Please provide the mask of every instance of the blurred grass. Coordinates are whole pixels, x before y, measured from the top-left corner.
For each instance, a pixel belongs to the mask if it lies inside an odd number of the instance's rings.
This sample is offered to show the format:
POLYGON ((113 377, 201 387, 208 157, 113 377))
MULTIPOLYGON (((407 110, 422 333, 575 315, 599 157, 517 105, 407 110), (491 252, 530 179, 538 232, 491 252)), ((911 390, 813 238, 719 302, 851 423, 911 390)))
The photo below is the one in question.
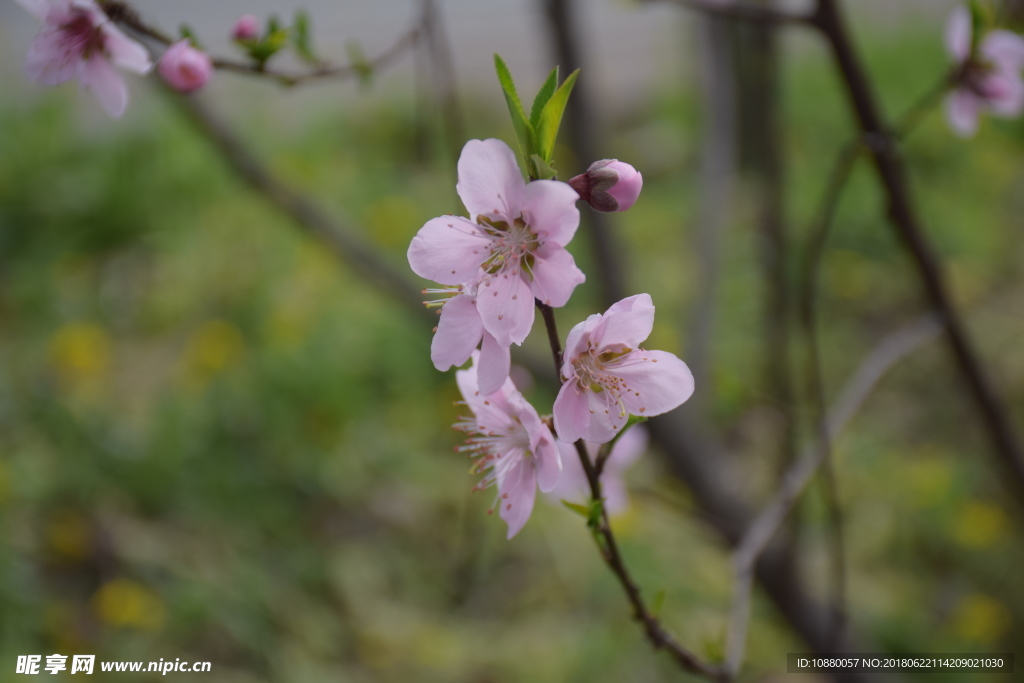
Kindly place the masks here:
MULTIPOLYGON (((75 121, 76 94, 59 91, 33 111, 0 109, 0 272, 0 659, 6 667, 20 653, 93 653, 105 660, 209 659, 217 681, 658 681, 678 678, 667 658, 652 655, 577 518, 540 500, 530 525, 510 544, 500 521, 485 516, 491 493, 471 495, 464 459, 452 455, 455 383, 428 363, 429 333, 308 241, 228 173, 207 146, 168 109, 138 129, 89 134, 75 121)), ((896 369, 838 445, 840 487, 849 526, 852 619, 871 640, 894 651, 1008 651, 1024 640, 1021 531, 988 464, 986 442, 939 345, 896 369)), ((1024 408, 1021 211, 1024 194, 1024 126, 988 120, 974 142, 956 140, 936 112, 908 142, 914 190, 993 373, 1020 417, 1024 408)), ((420 125, 411 102, 373 100, 347 111, 326 111, 301 133, 275 136, 273 122, 254 114, 242 131, 281 175, 367 228, 365 236, 401 264, 408 241, 425 219, 454 210, 454 174, 415 133, 420 125)), ((634 289, 653 293, 660 314, 651 345, 685 354, 685 319, 695 291, 691 242, 699 124, 693 95, 670 91, 620 124, 602 152, 634 162, 646 175, 644 199, 617 220, 634 289)), ((624 551, 648 597, 665 590, 664 618, 681 640, 708 654, 721 650, 730 588, 725 553, 692 514, 687 494, 649 457, 631 473, 635 507, 620 523, 624 551)), ((887 227, 871 175, 862 167, 846 192, 824 267, 821 318, 828 385, 834 389, 876 339, 920 311, 916 284, 887 227)), ((772 432, 760 415, 760 313, 750 208, 742 205, 728 240, 714 378, 721 399, 714 412, 751 472, 747 487, 757 491, 774 465, 758 445, 772 432)), ((792 224, 801 232, 815 210, 832 158, 849 136, 847 115, 824 53, 812 46, 789 55, 785 82, 792 224)), ((936 37, 912 32, 869 34, 864 49, 889 111, 900 111, 946 66, 936 37)), ((802 649, 767 604, 756 604, 748 681, 782 670, 785 653, 802 649)), ((819 491, 801 509, 812 591, 827 585, 825 525, 819 491)), ((484 137, 510 132, 492 93, 473 98, 470 135, 484 137)), ((593 309, 594 276, 559 316, 563 334, 593 309)), ((585 272, 593 273, 582 234, 573 248, 585 272)), ((542 413, 552 397, 536 396, 542 413)))

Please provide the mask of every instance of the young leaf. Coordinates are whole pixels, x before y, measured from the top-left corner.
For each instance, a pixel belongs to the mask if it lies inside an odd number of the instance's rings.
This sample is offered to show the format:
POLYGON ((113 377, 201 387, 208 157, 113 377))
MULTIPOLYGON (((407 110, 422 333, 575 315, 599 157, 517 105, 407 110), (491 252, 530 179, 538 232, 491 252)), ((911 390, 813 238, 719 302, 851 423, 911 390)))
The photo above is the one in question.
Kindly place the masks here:
POLYGON ((314 54, 311 47, 310 37, 309 18, 307 13, 304 10, 300 9, 296 11, 292 32, 292 38, 297 54, 305 61, 315 65, 319 61, 314 54))
POLYGON ((352 67, 356 72, 360 80, 360 85, 367 86, 371 82, 373 74, 373 67, 367 58, 360 44, 354 41, 350 41, 345 44, 345 48, 349 58, 352 67))
POLYGON ((579 68, 569 75, 544 106, 536 130, 537 152, 546 162, 550 163, 562 118, 568 99, 579 73, 579 68))
POLYGON ((538 154, 531 154, 529 162, 530 164, 529 174, 532 179, 552 179, 556 177, 557 173, 553 167, 544 160, 538 154))
POLYGON ((536 131, 539 122, 542 110, 556 90, 558 83, 558 67, 556 66, 551 72, 538 92, 533 102, 531 110, 530 122, 536 131))
POLYGON ((534 151, 534 128, 526 117, 511 74, 506 64, 499 55, 495 53, 495 65, 498 79, 504 93, 516 135, 523 160, 528 163, 530 156, 534 151))
POLYGON ((589 517, 590 512, 588 507, 580 504, 572 503, 563 499, 561 503, 568 509, 586 519, 589 517))

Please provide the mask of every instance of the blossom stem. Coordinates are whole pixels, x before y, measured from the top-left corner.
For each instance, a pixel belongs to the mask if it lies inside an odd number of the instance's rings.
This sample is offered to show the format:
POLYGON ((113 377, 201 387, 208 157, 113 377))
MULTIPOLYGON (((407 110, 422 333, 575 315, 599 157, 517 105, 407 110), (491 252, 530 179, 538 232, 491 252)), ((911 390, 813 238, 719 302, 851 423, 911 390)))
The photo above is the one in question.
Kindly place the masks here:
MULTIPOLYGON (((599 518, 593 528, 603 560, 618 579, 633 609, 633 618, 642 624, 646 635, 654 648, 667 650, 682 669, 714 681, 727 681, 728 677, 721 667, 705 661, 678 643, 648 607, 641 596, 641 589, 632 577, 620 553, 605 507, 601 505, 599 518)), ((608 454, 603 451, 598 457, 597 465, 591 462, 582 439, 574 443, 591 490, 592 501, 602 501, 600 473, 608 454)), ((536 304, 545 322, 559 384, 565 383, 561 374, 562 350, 553 309, 537 300, 536 304)))

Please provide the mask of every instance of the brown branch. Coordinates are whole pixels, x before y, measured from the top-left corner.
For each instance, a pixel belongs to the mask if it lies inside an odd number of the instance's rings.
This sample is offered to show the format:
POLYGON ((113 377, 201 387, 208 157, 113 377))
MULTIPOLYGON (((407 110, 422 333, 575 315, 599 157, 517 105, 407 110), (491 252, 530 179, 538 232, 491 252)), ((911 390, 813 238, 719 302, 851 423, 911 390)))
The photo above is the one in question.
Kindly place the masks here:
MULTIPOLYGON (((246 62, 216 57, 211 57, 214 68, 244 75, 269 79, 286 86, 294 86, 313 81, 333 79, 341 80, 362 76, 369 71, 390 65, 417 43, 421 37, 422 27, 417 25, 402 35, 391 47, 365 62, 342 65, 323 64, 305 72, 290 72, 275 70, 253 62, 246 62)), ((175 39, 143 21, 137 11, 128 3, 121 0, 112 0, 102 3, 103 10, 113 21, 137 35, 150 39, 165 46, 174 43, 175 39)))
MULTIPOLYGON (((641 589, 630 573, 621 554, 606 511, 602 503, 600 518, 592 528, 600 539, 599 547, 602 557, 621 585, 633 610, 634 619, 640 622, 648 639, 654 648, 666 650, 682 669, 715 681, 724 681, 723 672, 719 667, 705 661, 678 643, 646 605, 641 595, 641 589)), ((562 348, 552 308, 536 300, 544 320, 555 364, 555 372, 561 385, 562 348)), ((583 440, 579 439, 574 445, 589 483, 592 500, 601 502, 602 494, 599 469, 591 462, 583 440)))
POLYGON ((1024 502, 1024 453, 1011 425, 1006 406, 998 396, 983 368, 963 323, 952 302, 935 251, 924 230, 910 197, 907 174, 894 134, 881 116, 874 92, 849 36, 837 0, 819 0, 811 23, 821 31, 829 45, 844 84, 863 139, 868 146, 876 173, 888 202, 888 216, 895 231, 912 258, 929 304, 944 326, 948 344, 954 359, 992 441, 997 464, 1013 497, 1024 502))

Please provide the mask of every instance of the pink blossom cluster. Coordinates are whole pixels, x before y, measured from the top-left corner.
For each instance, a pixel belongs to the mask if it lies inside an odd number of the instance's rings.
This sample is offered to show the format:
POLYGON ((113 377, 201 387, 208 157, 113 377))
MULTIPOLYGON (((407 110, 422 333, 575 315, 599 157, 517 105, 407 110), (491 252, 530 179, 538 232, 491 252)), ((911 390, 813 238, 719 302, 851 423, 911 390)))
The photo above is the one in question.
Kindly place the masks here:
POLYGON ((951 13, 946 30, 946 48, 956 65, 953 88, 946 100, 947 118, 954 131, 961 136, 969 137, 977 131, 979 114, 985 110, 998 117, 1010 118, 1019 116, 1024 110, 1024 80, 1021 75, 1024 68, 1024 38, 1008 30, 996 29, 979 36, 977 43, 971 12, 965 7, 959 6, 951 13))
MULTIPOLYGON (((459 158, 457 190, 469 217, 449 215, 431 219, 414 236, 407 253, 413 272, 442 286, 424 291, 438 296, 426 305, 439 308, 440 319, 431 346, 431 360, 441 372, 472 359, 470 368, 456 373, 459 387, 469 412, 455 427, 471 434, 462 450, 475 459, 474 471, 484 476, 477 488, 496 487, 498 512, 507 525, 510 538, 520 530, 531 514, 537 489, 576 498, 586 479, 572 443, 581 440, 592 455, 625 428, 630 415, 651 416, 667 412, 687 400, 693 391, 693 378, 685 364, 672 354, 640 347, 653 330, 654 306, 649 294, 634 295, 576 325, 568 335, 561 373, 563 383, 553 408, 553 419, 542 419, 510 380, 510 346, 522 344, 534 325, 534 303, 556 308, 564 306, 585 277, 566 248, 578 228, 580 216, 576 204, 581 198, 600 211, 624 210, 634 205, 643 179, 630 165, 614 160, 598 161, 568 184, 552 180, 523 181, 514 152, 502 140, 469 140, 459 158)), ((619 512, 627 500, 620 474, 642 448, 633 436, 614 449, 602 478, 608 510, 619 512)))

